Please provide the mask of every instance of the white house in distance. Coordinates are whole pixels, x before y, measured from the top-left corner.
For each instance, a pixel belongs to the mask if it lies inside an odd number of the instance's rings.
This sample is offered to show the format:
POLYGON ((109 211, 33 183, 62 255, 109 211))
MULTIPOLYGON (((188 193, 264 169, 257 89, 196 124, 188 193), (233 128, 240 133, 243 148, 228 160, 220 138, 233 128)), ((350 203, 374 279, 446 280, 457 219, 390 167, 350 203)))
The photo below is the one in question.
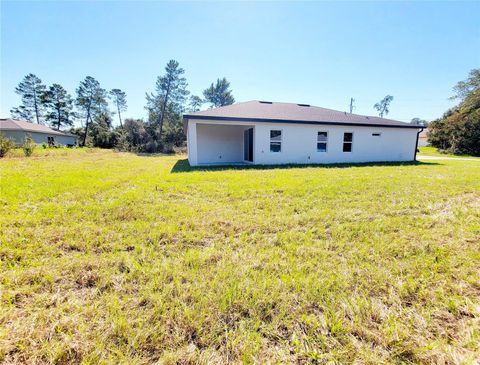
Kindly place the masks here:
POLYGON ((421 147, 428 146, 428 129, 424 129, 419 135, 419 137, 418 146, 421 147))
POLYGON ((424 127, 383 118, 358 115, 302 104, 269 102, 265 101, 250 101, 203 111, 195 112, 184 115, 187 132, 188 160, 191 166, 230 164, 318 164, 405 161, 415 161, 419 133, 424 127))
POLYGON ((12 139, 15 143, 18 146, 23 144, 26 136, 29 134, 36 144, 56 144, 68 146, 76 146, 77 142, 78 136, 68 133, 53 129, 47 126, 19 120, 11 119, 0 119, 0 132, 8 138, 12 139))

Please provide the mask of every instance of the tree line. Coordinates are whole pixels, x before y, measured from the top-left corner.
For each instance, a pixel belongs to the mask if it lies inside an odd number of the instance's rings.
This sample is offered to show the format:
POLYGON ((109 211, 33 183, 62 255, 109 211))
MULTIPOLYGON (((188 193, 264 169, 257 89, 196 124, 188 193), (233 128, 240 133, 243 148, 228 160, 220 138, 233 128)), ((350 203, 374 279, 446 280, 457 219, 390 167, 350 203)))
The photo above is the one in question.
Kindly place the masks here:
POLYGON ((428 141, 431 145, 441 150, 457 154, 467 154, 476 156, 480 156, 480 69, 473 69, 466 80, 458 82, 454 87, 455 95, 450 98, 453 100, 459 100, 459 104, 445 112, 442 117, 433 121, 429 124, 428 141))
POLYGON ((212 108, 233 104, 235 100, 230 89, 230 84, 226 78, 218 79, 203 91, 203 98, 196 95, 190 95, 184 69, 173 59, 166 64, 164 74, 157 77, 154 91, 146 94, 147 121, 140 119, 122 119, 122 115, 127 109, 127 94, 120 89, 115 88, 107 92, 94 77, 87 76, 75 90, 75 97, 72 97, 62 85, 56 83, 47 87, 40 78, 33 74, 26 75, 14 91, 21 96, 21 105, 12 109, 11 114, 13 118, 26 120, 33 123, 46 124, 57 130, 69 128, 71 133, 77 134, 80 138, 80 145, 140 152, 168 152, 185 144, 186 138, 183 126, 182 114, 186 111, 198 111, 207 102, 212 108), (116 113, 119 124, 113 127, 113 117, 116 113), (74 127, 75 120, 81 123, 81 127, 74 127))
MULTIPOLYGON (((55 83, 47 87, 35 74, 27 74, 14 91, 21 96, 22 104, 11 110, 12 117, 42 124, 48 124, 55 129, 70 128, 70 132, 80 136, 80 145, 140 152, 170 152, 176 147, 185 146, 186 137, 183 126, 182 114, 186 111, 198 111, 207 102, 211 108, 233 104, 235 100, 230 89, 230 84, 226 78, 218 79, 203 91, 203 97, 190 94, 184 71, 174 59, 167 63, 164 73, 157 77, 155 89, 146 95, 147 120, 127 118, 123 120, 122 115, 127 109, 127 95, 121 89, 115 88, 107 92, 96 79, 90 76, 81 81, 75 91, 73 98, 62 85, 55 83), (113 118, 116 113, 119 125, 113 127, 113 118), (81 127, 73 127, 75 120, 81 123, 81 127)), ((452 98, 460 101, 458 105, 450 109, 440 118, 429 123, 419 118, 413 118, 410 123, 429 127, 428 140, 431 145, 445 151, 459 154, 470 154, 480 156, 480 69, 473 69, 466 80, 458 82, 454 88, 455 94, 452 98)), ((392 96, 388 95, 374 106, 380 117, 388 114, 392 96)))

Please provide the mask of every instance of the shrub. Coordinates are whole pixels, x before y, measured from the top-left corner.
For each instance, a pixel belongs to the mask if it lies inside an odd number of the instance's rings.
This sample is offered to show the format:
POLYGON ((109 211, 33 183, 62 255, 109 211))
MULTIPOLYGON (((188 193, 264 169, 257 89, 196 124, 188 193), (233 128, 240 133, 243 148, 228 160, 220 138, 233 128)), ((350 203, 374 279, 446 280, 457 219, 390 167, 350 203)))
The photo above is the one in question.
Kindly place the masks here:
POLYGON ((14 148, 14 143, 11 139, 7 138, 4 134, 0 132, 0 158, 4 157, 10 150, 14 148))
POLYGON ((130 146, 127 139, 127 135, 125 131, 123 129, 119 129, 116 133, 117 134, 116 138, 115 149, 118 151, 130 151, 130 146))
POLYGON ((188 150, 187 152, 187 148, 186 146, 182 146, 180 147, 174 147, 173 149, 175 154, 187 154, 188 150))
POLYGON ((28 157, 32 155, 34 150, 36 146, 34 141, 31 137, 30 134, 27 134, 27 136, 25 138, 23 146, 22 146, 25 156, 28 157))
POLYGON ((159 152, 160 147, 157 141, 153 140, 151 140, 146 143, 144 152, 149 153, 155 153, 159 152))
POLYGON ((171 143, 166 143, 162 145, 162 152, 165 153, 174 153, 174 145, 171 143))
POLYGON ((429 125, 428 141, 432 146, 444 151, 456 154, 468 154, 476 156, 480 156, 480 107, 470 109, 458 108, 446 113, 443 118, 434 121, 429 125))

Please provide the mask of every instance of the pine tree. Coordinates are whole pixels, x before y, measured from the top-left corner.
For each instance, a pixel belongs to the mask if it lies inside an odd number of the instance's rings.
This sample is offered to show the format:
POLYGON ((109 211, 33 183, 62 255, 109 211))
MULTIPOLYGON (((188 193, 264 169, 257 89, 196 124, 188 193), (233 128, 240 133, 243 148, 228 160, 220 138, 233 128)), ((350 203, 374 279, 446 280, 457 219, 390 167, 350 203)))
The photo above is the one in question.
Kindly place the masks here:
POLYGON ((378 112, 380 117, 383 117, 384 115, 388 115, 389 111, 389 106, 392 100, 393 100, 393 96, 389 95, 387 95, 379 102, 374 105, 374 107, 378 112))
POLYGON ((189 93, 187 90, 188 85, 186 79, 183 75, 185 71, 179 67, 179 63, 174 60, 170 60, 165 69, 165 75, 157 78, 155 93, 146 94, 147 104, 146 108, 149 112, 149 120, 156 119, 159 129, 158 136, 158 140, 161 141, 164 121, 168 113, 176 113, 180 114, 183 110, 186 99, 189 93))
POLYGON ((212 83, 210 87, 204 90, 203 92, 205 99, 205 101, 211 103, 211 107, 219 107, 234 104, 235 100, 230 89, 229 91, 230 85, 226 78, 221 79, 217 79, 216 84, 212 83))
POLYGON ((77 95, 76 102, 77 107, 83 113, 85 120, 85 128, 82 146, 85 146, 86 140, 88 133, 88 128, 94 117, 107 109, 108 104, 106 100, 106 93, 105 89, 101 88, 99 82, 92 77, 88 76, 82 81, 76 91, 77 95))
POLYGON ((190 111, 193 112, 199 111, 204 102, 204 100, 198 96, 196 95, 191 95, 189 103, 190 111))
POLYGON ((58 130, 63 126, 73 126, 73 102, 72 98, 62 86, 58 84, 53 84, 48 90, 43 93, 41 100, 47 111, 45 117, 46 121, 54 128, 58 130))
POLYGON ((126 93, 119 89, 112 89, 109 93, 110 98, 114 104, 118 114, 120 125, 123 129, 121 114, 121 112, 122 112, 127 110, 126 93))
POLYGON ((31 122, 35 121, 36 123, 40 124, 42 123, 44 107, 41 100, 41 97, 47 87, 42 82, 40 78, 33 74, 27 74, 14 91, 22 97, 22 105, 12 109, 11 112, 13 118, 25 119, 31 122))

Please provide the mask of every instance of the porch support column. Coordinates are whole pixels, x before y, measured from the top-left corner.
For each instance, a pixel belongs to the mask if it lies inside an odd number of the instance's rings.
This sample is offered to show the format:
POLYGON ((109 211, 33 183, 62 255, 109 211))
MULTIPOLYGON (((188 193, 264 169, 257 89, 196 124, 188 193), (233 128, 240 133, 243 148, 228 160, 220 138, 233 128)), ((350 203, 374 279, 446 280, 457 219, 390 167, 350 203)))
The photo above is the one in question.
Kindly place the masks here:
POLYGON ((197 123, 194 121, 188 120, 187 139, 187 143, 188 159, 191 166, 197 166, 198 162, 197 155, 197 123))

